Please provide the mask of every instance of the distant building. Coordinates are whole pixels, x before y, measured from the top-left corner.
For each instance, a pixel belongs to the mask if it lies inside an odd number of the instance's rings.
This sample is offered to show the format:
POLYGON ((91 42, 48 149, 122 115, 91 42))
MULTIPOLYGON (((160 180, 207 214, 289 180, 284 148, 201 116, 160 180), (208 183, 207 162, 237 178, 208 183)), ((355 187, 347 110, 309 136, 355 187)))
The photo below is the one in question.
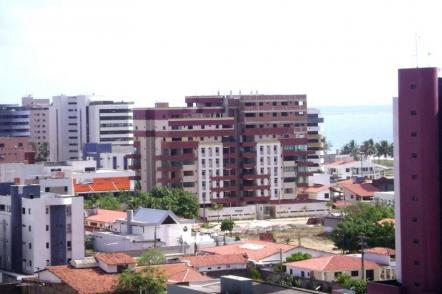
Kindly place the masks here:
POLYGON ((358 161, 350 159, 340 160, 324 165, 325 173, 329 175, 336 180, 349 179, 357 177, 363 177, 369 179, 377 179, 385 176, 385 172, 390 169, 388 168, 374 163, 370 161, 358 161))
POLYGON ((333 253, 317 250, 301 246, 254 240, 247 240, 245 241, 238 242, 231 244, 208 248, 203 248, 199 251, 203 254, 227 255, 236 254, 242 254, 248 257, 248 261, 261 265, 267 265, 276 264, 281 262, 285 262, 286 258, 297 252, 308 253, 313 256, 324 256, 333 255, 333 253))
POLYGON ((116 224, 118 219, 126 219, 127 213, 123 211, 110 210, 104 209, 95 208, 87 210, 87 216, 85 219, 85 225, 86 229, 94 231, 97 230, 111 230, 113 225, 116 224))
MULTIPOLYGON (((362 278, 361 265, 361 258, 353 256, 337 255, 333 255, 329 256, 322 256, 300 261, 285 263, 287 275, 304 278, 309 278, 320 281, 325 281, 329 282, 336 281, 340 275, 345 274, 353 278, 358 279, 362 278)), ((374 280, 376 281, 381 280, 381 266, 372 261, 366 260, 364 262, 364 271, 365 269, 364 277, 369 280, 374 280)))
POLYGON ((309 199, 319 200, 328 201, 332 200, 331 199, 331 189, 330 191, 331 186, 330 185, 326 185, 316 184, 317 185, 310 186, 304 191, 309 194, 309 199))
POLYGON ((364 182, 358 182, 357 180, 353 180, 349 179, 351 180, 346 180, 338 182, 337 186, 341 187, 343 192, 344 201, 350 202, 363 201, 372 201, 374 196, 375 192, 379 192, 379 189, 370 183, 364 182))
POLYGON ((30 125, 30 142, 36 143, 38 145, 45 143, 49 144, 49 115, 50 99, 36 99, 31 96, 27 96, 22 98, 22 106, 30 111, 30 125))
POLYGON ((394 191, 394 178, 392 177, 383 177, 376 179, 372 180, 372 185, 376 186, 380 191, 388 192, 390 191, 394 191))
POLYGON ((132 164, 132 160, 130 156, 134 151, 133 147, 114 145, 110 143, 88 143, 84 145, 83 154, 83 160, 92 159, 96 160, 96 165, 97 169, 107 169, 122 170, 126 170, 130 168, 132 164))
POLYGON ((0 137, 0 164, 5 163, 20 163, 33 164, 35 161, 35 152, 29 142, 29 137, 0 137))
POLYGON ((17 105, 0 104, 0 137, 28 137, 31 135, 30 130, 30 110, 24 107, 21 107, 17 105))
POLYGON ((28 274, 32 274, 52 265, 61 265, 69 263, 73 259, 84 258, 84 227, 83 198, 79 197, 59 195, 52 193, 41 193, 39 185, 17 185, 11 187, 10 195, 0 195, 0 220, 3 224, 3 231, 0 236, 0 268, 5 270, 28 274))
POLYGON ((180 261, 184 262, 191 266, 198 271, 206 273, 209 272, 227 271, 232 270, 243 270, 247 269, 247 265, 248 261, 247 256, 242 254, 231 254, 229 255, 207 255, 193 256, 189 256, 179 257, 180 261))
POLYGON ((391 192, 375 192, 373 195, 373 201, 376 203, 388 205, 392 207, 394 207, 395 201, 395 195, 394 191, 389 191, 391 192))
POLYGON ((175 247, 178 252, 185 253, 184 250, 193 250, 187 245, 193 242, 191 231, 193 221, 180 219, 171 211, 146 208, 139 208, 134 213, 132 210, 128 211, 126 219, 117 219, 115 223, 111 226, 111 232, 94 232, 94 247, 97 251, 108 252, 119 252, 142 251, 149 248, 156 247, 175 247))
POLYGON ((309 171, 313 173, 319 172, 323 172, 324 158, 324 138, 321 131, 321 124, 324 123, 324 119, 320 115, 320 109, 309 108, 307 111, 307 127, 308 149, 309 153, 308 155, 308 159, 312 164, 312 166, 309 166, 309 171))
POLYGON ((82 148, 84 144, 88 142, 87 133, 87 125, 88 115, 86 110, 90 97, 85 95, 71 96, 60 95, 62 96, 53 96, 49 112, 50 126, 49 130, 50 161, 56 162, 58 161, 77 160, 82 158, 82 148))
POLYGON ((191 96, 185 98, 187 107, 169 107, 167 103, 158 103, 155 108, 134 109, 135 141, 138 151, 138 174, 141 180, 141 189, 146 192, 156 185, 182 188, 198 196, 202 208, 218 202, 231 207, 257 203, 262 204, 295 203, 308 197, 298 189, 307 185, 307 179, 310 174, 308 168, 311 164, 308 159, 307 116, 307 101, 305 95, 234 95, 229 96, 191 96))

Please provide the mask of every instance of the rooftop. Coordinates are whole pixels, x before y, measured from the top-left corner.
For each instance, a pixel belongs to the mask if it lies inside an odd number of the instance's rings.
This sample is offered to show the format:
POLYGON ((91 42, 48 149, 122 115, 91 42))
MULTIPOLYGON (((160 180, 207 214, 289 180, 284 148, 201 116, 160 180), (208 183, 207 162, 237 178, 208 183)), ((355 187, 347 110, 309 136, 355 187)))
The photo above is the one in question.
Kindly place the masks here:
POLYGON ((374 193, 376 192, 380 192, 380 190, 376 187, 370 183, 355 183, 354 184, 352 180, 346 180, 338 183, 338 185, 347 190, 359 196, 364 197, 373 197, 374 193))
POLYGON ((315 185, 311 186, 310 186, 305 189, 305 192, 308 193, 317 193, 326 190, 330 188, 330 185, 313 184, 315 185))
POLYGON ((384 247, 374 247, 365 250, 365 253, 369 253, 373 254, 389 256, 394 256, 395 254, 395 250, 390 248, 384 247))
MULTIPOLYGON (((168 278, 168 283, 170 284, 188 282, 193 282, 208 281, 212 279, 200 273, 184 263, 177 263, 173 264, 165 264, 154 266, 158 269, 168 278)), ((143 268, 139 268, 140 270, 143 268)))
POLYGON ((97 214, 93 215, 87 217, 86 220, 96 222, 112 223, 116 221, 118 219, 126 219, 127 215, 127 213, 123 211, 110 210, 104 209, 97 209, 97 214))
POLYGON ((245 241, 236 243, 222 246, 205 248, 201 249, 201 251, 209 253, 223 255, 223 256, 235 254, 246 254, 250 260, 259 261, 267 257, 277 254, 281 251, 286 252, 295 248, 298 246, 270 242, 255 240, 249 240, 245 241))
POLYGON ((110 274, 106 273, 97 267, 93 268, 87 268, 77 269, 71 266, 67 265, 63 265, 59 266, 50 266, 46 269, 53 274, 76 291, 81 294, 106 293, 110 293, 114 291, 118 283, 118 275, 114 274, 110 274))
POLYGON ((246 255, 242 254, 230 254, 228 255, 214 255, 192 256, 188 256, 180 257, 179 259, 184 262, 189 262, 189 265, 194 267, 203 266, 221 265, 228 264, 246 264, 248 259, 246 255))
POLYGON ((165 223, 180 223, 179 219, 178 218, 173 212, 169 210, 165 210, 146 208, 139 208, 134 212, 133 221, 143 223, 158 225, 165 223))
POLYGON ((100 252, 95 255, 96 259, 100 261, 109 265, 117 265, 130 264, 134 264, 136 263, 135 259, 125 253, 117 253, 119 252, 113 253, 108 253, 100 252))
MULTIPOLYGON (((286 263, 287 266, 293 267, 300 268, 313 271, 335 271, 358 270, 361 268, 361 258, 356 257, 352 256, 338 255, 333 255, 331 256, 326 256, 314 258, 309 259, 295 262, 286 263)), ((376 269, 380 267, 379 265, 374 262, 368 260, 364 260, 364 265, 366 269, 376 269)))

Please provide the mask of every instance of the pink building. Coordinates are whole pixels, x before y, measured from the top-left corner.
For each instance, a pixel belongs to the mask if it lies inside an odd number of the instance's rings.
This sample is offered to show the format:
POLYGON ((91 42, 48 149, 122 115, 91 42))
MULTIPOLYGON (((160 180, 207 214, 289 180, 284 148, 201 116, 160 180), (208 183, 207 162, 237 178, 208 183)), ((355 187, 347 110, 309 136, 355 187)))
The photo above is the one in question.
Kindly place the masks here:
POLYGON ((441 247, 441 227, 440 172, 441 162, 439 138, 442 130, 439 109, 440 100, 442 96, 441 88, 442 80, 438 81, 436 68, 399 69, 399 97, 395 105, 395 162, 396 168, 395 183, 396 205, 396 235, 397 281, 401 284, 393 289, 391 285, 371 284, 368 289, 369 293, 405 293, 409 294, 418 293, 440 293, 442 288, 441 247))
POLYGON ((34 163, 35 159, 35 152, 29 142, 29 137, 0 137, 0 163, 26 163, 30 164, 34 163))

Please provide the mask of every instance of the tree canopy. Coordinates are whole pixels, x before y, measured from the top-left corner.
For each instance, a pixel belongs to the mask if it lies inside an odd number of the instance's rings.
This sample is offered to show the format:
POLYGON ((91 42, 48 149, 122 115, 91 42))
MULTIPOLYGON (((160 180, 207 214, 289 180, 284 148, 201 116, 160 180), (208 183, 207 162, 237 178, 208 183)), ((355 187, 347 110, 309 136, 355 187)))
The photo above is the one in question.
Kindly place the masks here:
POLYGON ((166 293, 166 285, 167 279, 165 275, 159 270, 152 267, 148 267, 140 271, 135 271, 131 269, 127 269, 122 272, 119 277, 118 284, 116 289, 118 293, 136 293, 157 294, 161 294, 166 293))
POLYGON ((343 274, 341 275, 340 275, 337 281, 340 286, 346 289, 354 289, 355 293, 358 294, 364 294, 366 293, 367 285, 367 281, 365 281, 361 279, 354 279, 349 276, 350 275, 343 274))
POLYGON ((231 234, 233 229, 233 228, 235 224, 236 223, 232 220, 228 219, 224 219, 221 224, 220 229, 221 227, 221 231, 229 231, 231 236, 231 234))
POLYGON ((110 193, 106 193, 104 194, 97 195, 93 196, 88 197, 90 198, 85 199, 84 204, 85 208, 97 208, 113 210, 117 210, 121 208, 120 202, 119 199, 110 193))
POLYGON ((395 246, 395 232, 394 225, 390 223, 379 224, 378 221, 384 218, 390 218, 394 217, 393 209, 389 206, 381 204, 361 203, 357 203, 344 210, 345 215, 343 220, 339 223, 333 231, 331 237, 337 247, 345 251, 352 252, 356 252, 361 249, 360 241, 362 236, 364 237, 368 247, 378 247, 376 246, 394 248, 395 246))
POLYGON ((143 253, 138 260, 138 265, 145 265, 147 266, 161 264, 165 263, 166 259, 165 255, 163 253, 160 249, 156 248, 150 248, 143 252, 143 253))
POLYGON ((351 155, 355 160, 359 160, 361 155, 365 157, 371 156, 375 156, 379 158, 382 157, 393 157, 393 143, 389 143, 386 139, 375 143, 373 139, 369 139, 365 141, 359 146, 354 139, 350 141, 342 147, 340 153, 345 154, 351 155))
POLYGON ((286 258, 287 263, 288 262, 292 262, 304 260, 312 258, 313 257, 309 254, 308 253, 296 252, 286 258))

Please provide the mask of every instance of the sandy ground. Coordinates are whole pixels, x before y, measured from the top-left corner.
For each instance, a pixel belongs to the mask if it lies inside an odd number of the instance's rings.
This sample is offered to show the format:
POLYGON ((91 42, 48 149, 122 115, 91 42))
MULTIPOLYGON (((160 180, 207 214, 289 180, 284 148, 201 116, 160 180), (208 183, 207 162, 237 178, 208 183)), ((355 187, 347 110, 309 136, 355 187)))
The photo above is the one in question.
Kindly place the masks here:
MULTIPOLYGON (((323 227, 320 225, 306 225, 308 218, 289 218, 285 219, 252 220, 242 221, 235 221, 235 226, 233 232, 234 235, 238 236, 242 239, 259 239, 259 233, 266 232, 273 232, 273 235, 277 242, 293 244, 294 245, 301 245, 319 250, 321 250, 338 253, 340 252, 334 249, 334 245, 332 241, 324 235, 323 227)), ((209 224, 210 229, 201 229, 201 231, 214 232, 220 232, 220 225, 216 221, 209 224)))

